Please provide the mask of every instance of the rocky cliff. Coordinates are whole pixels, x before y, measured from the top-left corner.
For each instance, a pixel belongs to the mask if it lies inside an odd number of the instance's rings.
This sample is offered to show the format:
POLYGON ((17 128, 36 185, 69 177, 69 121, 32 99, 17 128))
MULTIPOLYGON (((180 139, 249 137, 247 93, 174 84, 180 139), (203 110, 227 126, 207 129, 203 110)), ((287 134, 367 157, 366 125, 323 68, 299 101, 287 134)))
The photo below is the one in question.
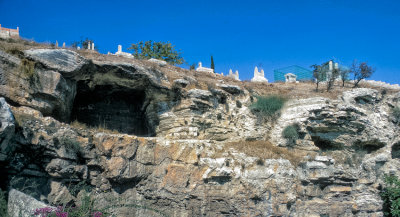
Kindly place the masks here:
POLYGON ((118 216, 383 216, 380 193, 384 173, 400 176, 400 151, 399 126, 391 115, 391 109, 400 105, 400 93, 395 90, 388 91, 377 88, 346 89, 334 97, 312 96, 289 100, 276 118, 264 119, 251 112, 250 105, 257 99, 253 97, 259 90, 217 75, 197 75, 193 72, 144 60, 87 58, 71 50, 57 49, 30 49, 13 56, 0 50, 0 142, 1 187, 18 189, 49 205, 77 202, 82 191, 89 190, 94 194, 96 206, 103 207, 120 204, 109 209, 118 216), (289 125, 296 125, 300 137, 293 142, 282 137, 282 131, 289 125), (209 77, 209 83, 202 81, 203 77, 209 77))

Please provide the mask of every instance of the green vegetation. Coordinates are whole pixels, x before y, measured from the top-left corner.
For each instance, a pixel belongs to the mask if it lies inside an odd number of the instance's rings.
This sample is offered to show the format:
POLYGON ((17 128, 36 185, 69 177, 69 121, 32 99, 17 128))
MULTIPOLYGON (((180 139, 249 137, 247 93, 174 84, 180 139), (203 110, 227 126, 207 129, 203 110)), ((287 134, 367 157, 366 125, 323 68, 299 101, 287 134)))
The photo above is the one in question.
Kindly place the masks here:
POLYGON ((211 70, 212 68, 215 73, 215 67, 213 57, 211 54, 211 70))
POLYGON ((291 142, 293 142, 299 138, 298 129, 299 131, 299 126, 297 124, 293 124, 293 125, 286 126, 282 132, 282 136, 291 142))
POLYGON ((263 97, 259 96, 257 97, 257 101, 250 106, 250 107, 254 113, 255 112, 261 114, 266 117, 271 117, 281 110, 286 100, 285 98, 279 96, 271 95, 273 96, 269 96, 263 97))
POLYGON ((166 42, 154 42, 150 40, 145 42, 141 41, 135 44, 133 44, 127 49, 129 50, 133 50, 133 55, 138 59, 148 59, 153 58, 163 60, 169 63, 174 65, 177 64, 181 64, 185 62, 185 61, 181 55, 181 52, 176 51, 173 45, 169 42, 165 43, 166 42))
POLYGON ((65 146, 67 150, 71 150, 73 152, 78 154, 79 153, 82 151, 82 148, 79 142, 77 142, 77 141, 70 138, 64 137, 63 136, 60 140, 60 143, 64 145, 65 146))
POLYGON ((7 201, 6 200, 5 192, 3 192, 0 188, 0 216, 4 217, 8 217, 9 216, 8 213, 7 201))
POLYGON ((368 66, 366 62, 363 62, 359 63, 355 60, 354 60, 350 69, 350 74, 351 72, 354 76, 355 84, 354 82, 354 87, 358 87, 359 82, 363 79, 368 78, 375 72, 375 69, 370 66, 368 66))
POLYGON ((310 67, 315 69, 313 71, 313 76, 315 80, 316 86, 316 91, 318 91, 319 85, 320 82, 326 80, 326 70, 323 69, 325 68, 321 65, 320 65, 315 64, 310 67))
POLYGON ((27 59, 25 58, 24 58, 21 60, 20 69, 24 74, 28 76, 28 78, 32 78, 34 75, 35 62, 27 59))
POLYGON ((385 183, 385 187, 383 189, 381 193, 381 196, 384 202, 383 207, 384 215, 387 216, 392 217, 396 217, 400 216, 400 181, 396 176, 390 175, 385 175, 384 179, 385 183))
POLYGON ((392 111, 392 115, 396 124, 400 124, 400 107, 398 106, 397 106, 393 108, 392 111))

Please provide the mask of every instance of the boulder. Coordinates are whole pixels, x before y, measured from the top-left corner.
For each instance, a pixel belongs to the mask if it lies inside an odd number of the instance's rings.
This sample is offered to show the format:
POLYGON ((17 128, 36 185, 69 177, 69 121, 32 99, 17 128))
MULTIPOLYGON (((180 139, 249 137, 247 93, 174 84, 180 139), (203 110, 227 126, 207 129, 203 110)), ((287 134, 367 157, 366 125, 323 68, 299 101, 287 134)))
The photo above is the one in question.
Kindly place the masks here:
POLYGON ((54 209, 54 207, 49 206, 43 202, 39 201, 32 197, 24 193, 14 189, 11 189, 9 193, 8 202, 8 214, 13 217, 32 217, 36 209, 44 208, 48 207, 50 209, 54 209))
POLYGON ((2 161, 6 160, 7 156, 12 152, 14 148, 12 143, 10 143, 10 139, 14 136, 15 128, 15 120, 13 115, 9 106, 3 97, 0 97, 0 124, 1 122, 0 129, 0 161, 2 161))

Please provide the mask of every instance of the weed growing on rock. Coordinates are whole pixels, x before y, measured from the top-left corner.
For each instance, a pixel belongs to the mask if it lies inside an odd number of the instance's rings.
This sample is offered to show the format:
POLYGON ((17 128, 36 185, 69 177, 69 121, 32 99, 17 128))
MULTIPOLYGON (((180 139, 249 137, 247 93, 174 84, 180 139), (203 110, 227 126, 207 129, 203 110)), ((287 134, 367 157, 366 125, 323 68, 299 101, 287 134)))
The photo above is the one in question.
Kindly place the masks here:
POLYGON ((299 126, 297 124, 293 124, 293 125, 286 126, 282 132, 282 136, 286 139, 291 143, 293 143, 299 138, 298 129, 299 131, 299 126))
POLYGON ((20 68, 21 72, 22 72, 30 79, 32 79, 34 75, 35 62, 27 59, 25 58, 21 60, 20 68))
POLYGON ((258 114, 260 114, 266 117, 271 117, 278 113, 282 108, 283 107, 286 100, 285 98, 278 96, 272 95, 274 96, 260 97, 262 96, 257 97, 257 101, 251 105, 251 107, 252 111, 258 114))
POLYGON ((67 150, 70 150, 75 153, 80 153, 82 150, 82 148, 79 142, 77 142, 77 141, 70 138, 64 137, 63 136, 60 140, 60 143, 64 145, 67 150))
POLYGON ((396 106, 396 107, 392 109, 392 115, 396 124, 400 124, 400 107, 398 106, 396 106))
POLYGON ((0 188, 0 216, 4 217, 8 217, 9 216, 8 213, 7 200, 6 202, 5 192, 3 192, 0 188))
POLYGON ((400 181, 396 176, 390 175, 385 175, 384 179, 385 185, 381 193, 381 196, 384 202, 383 207, 383 209, 385 216, 400 216, 400 181))

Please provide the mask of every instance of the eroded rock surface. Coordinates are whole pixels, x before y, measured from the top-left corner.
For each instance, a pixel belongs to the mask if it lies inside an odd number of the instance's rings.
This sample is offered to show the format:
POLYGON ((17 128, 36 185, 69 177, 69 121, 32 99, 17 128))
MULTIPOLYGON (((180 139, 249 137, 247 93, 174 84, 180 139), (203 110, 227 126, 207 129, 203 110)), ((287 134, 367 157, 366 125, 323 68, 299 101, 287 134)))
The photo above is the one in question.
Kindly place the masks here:
POLYGON ((104 62, 88 60, 71 51, 59 50, 27 50, 24 56, 19 58, 0 52, 1 85, 0 94, 6 99, 0 99, 1 139, 1 165, 6 174, 1 184, 18 188, 28 183, 35 183, 38 187, 32 190, 36 198, 49 204, 79 202, 79 196, 84 189, 93 191, 97 207, 107 207, 119 203, 109 210, 119 216, 383 216, 380 194, 383 174, 399 174, 400 154, 399 126, 391 119, 390 112, 400 101, 400 94, 385 94, 373 89, 355 89, 344 93, 336 100, 320 97, 288 101, 277 120, 260 120, 249 108, 254 99, 248 91, 238 86, 225 84, 204 90, 191 86, 195 81, 183 76, 170 84, 163 70, 170 66, 157 67, 142 65, 137 62, 104 62), (253 156, 235 147, 254 140, 269 140, 282 148, 279 157, 268 155, 262 158, 253 156), (289 141, 281 135, 286 126, 298 125, 299 140, 289 141), (22 61, 32 61, 33 71, 21 71, 22 61), (296 160, 286 156, 297 156, 296 160), (70 123, 76 120, 82 124, 70 123))

